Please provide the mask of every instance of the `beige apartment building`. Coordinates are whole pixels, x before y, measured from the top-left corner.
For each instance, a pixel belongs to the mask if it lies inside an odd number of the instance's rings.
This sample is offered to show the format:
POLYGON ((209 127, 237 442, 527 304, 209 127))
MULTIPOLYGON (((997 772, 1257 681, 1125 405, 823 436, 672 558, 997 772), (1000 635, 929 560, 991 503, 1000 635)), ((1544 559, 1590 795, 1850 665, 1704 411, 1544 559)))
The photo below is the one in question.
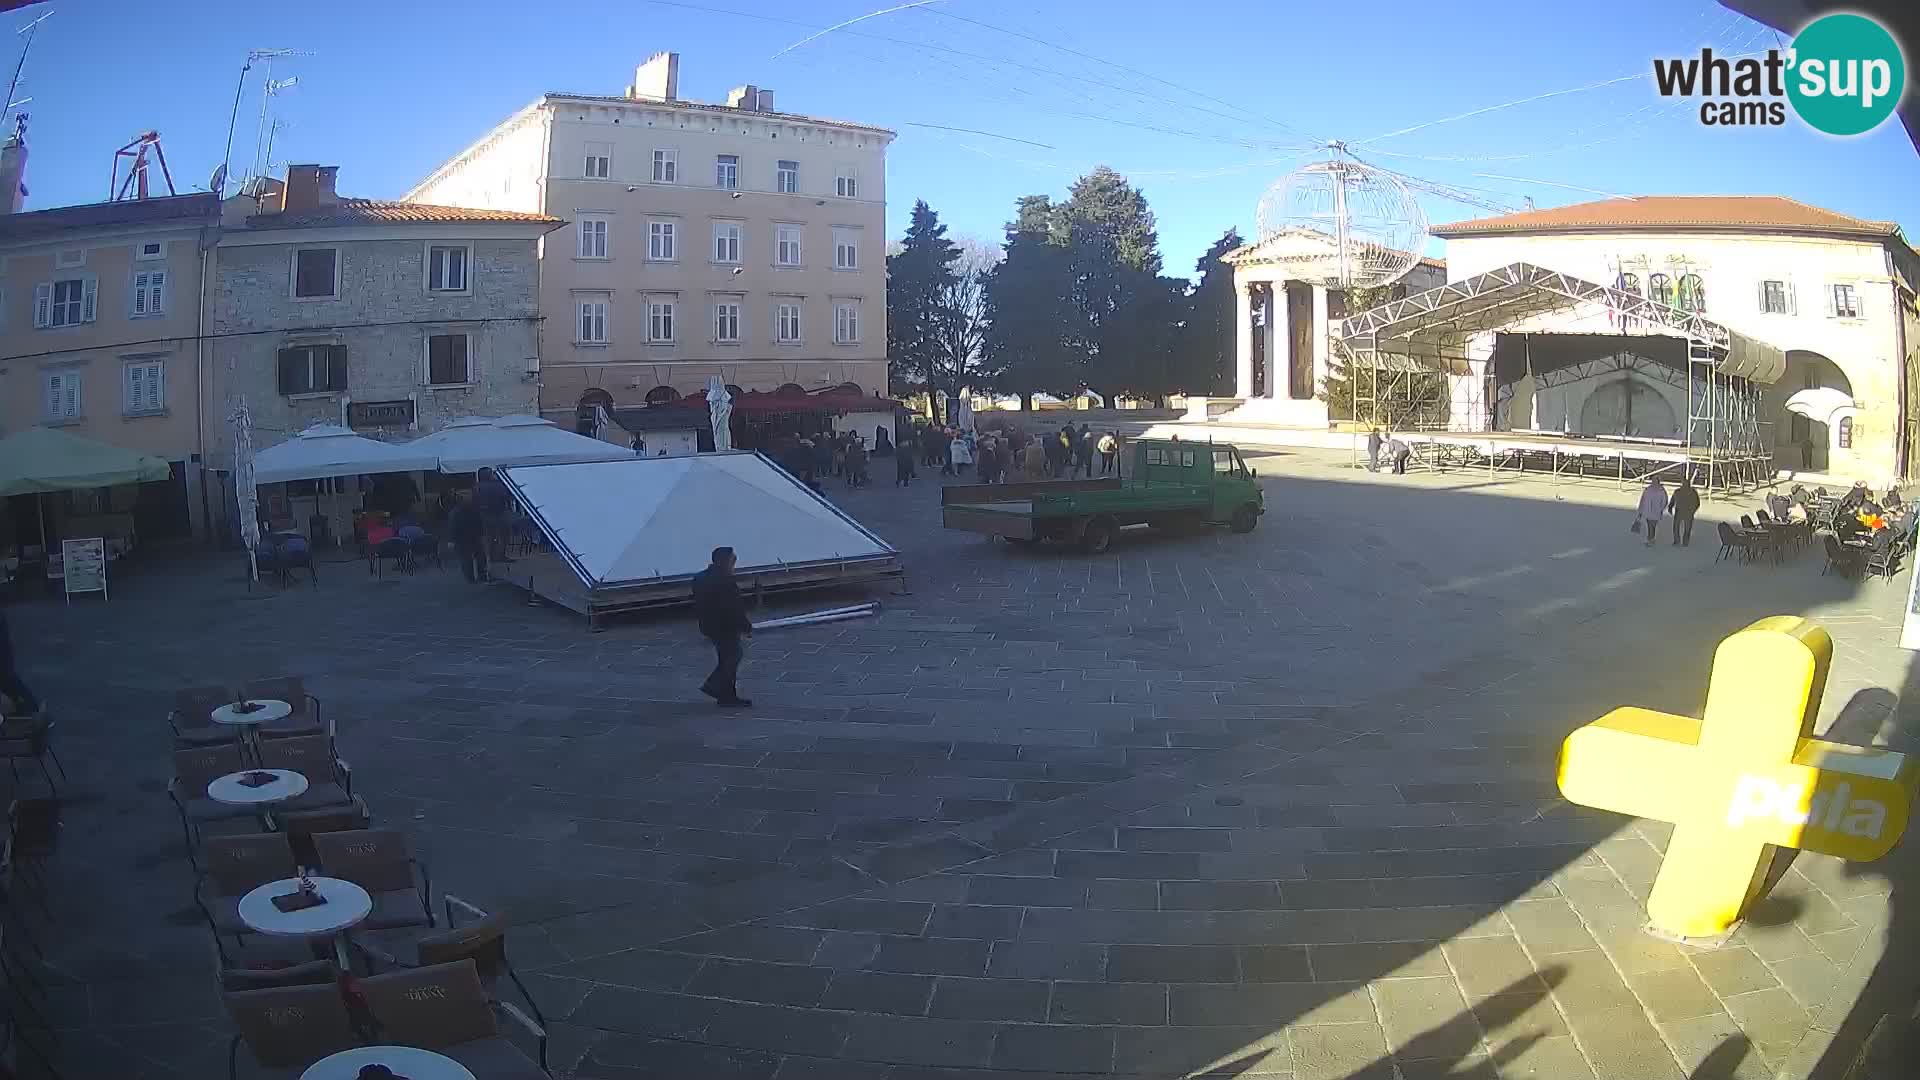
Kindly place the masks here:
MULTIPOLYGON (((200 507, 198 453, 207 429, 222 422, 205 414, 197 388, 202 378, 200 294, 206 251, 219 232, 217 197, 206 193, 18 212, 18 195, 0 221, 0 434, 43 424, 171 462, 171 480, 107 491, 57 493, 32 512, 46 511, 55 525, 66 519, 121 515, 144 540, 162 540, 189 536, 200 507)), ((18 191, 22 148, 10 139, 10 163, 0 183, 18 191)))
POLYGON ((748 85, 733 90, 724 106, 679 98, 677 54, 665 53, 646 61, 622 97, 549 93, 513 115, 406 193, 405 201, 544 214, 572 223, 541 242, 541 410, 572 415, 580 405, 658 405, 704 389, 713 375, 736 390, 813 393, 853 385, 866 396, 886 393, 885 152, 894 135, 886 129, 775 111, 773 91, 748 85))

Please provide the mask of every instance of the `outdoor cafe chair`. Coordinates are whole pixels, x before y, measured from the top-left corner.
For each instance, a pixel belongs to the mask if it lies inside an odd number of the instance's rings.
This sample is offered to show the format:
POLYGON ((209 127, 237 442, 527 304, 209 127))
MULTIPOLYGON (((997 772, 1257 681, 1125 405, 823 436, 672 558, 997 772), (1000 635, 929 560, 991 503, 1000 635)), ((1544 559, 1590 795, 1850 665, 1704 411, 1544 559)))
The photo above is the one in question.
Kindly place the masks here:
POLYGON ((1830 534, 1823 537, 1826 559, 1822 572, 1823 577, 1831 570, 1838 570, 1843 577, 1853 577, 1859 572, 1863 565, 1866 552, 1844 544, 1836 537, 1830 534))
POLYGON ((294 877, 299 871, 288 838, 282 833, 254 833, 209 838, 205 844, 206 870, 194 887, 194 897, 215 937, 216 949, 225 963, 229 959, 223 934, 241 943, 253 932, 239 917, 239 899, 259 885, 294 877))
POLYGON ((332 726, 324 722, 320 699, 306 691, 303 679, 297 675, 249 681, 241 686, 241 694, 249 700, 284 700, 292 709, 288 716, 258 725, 256 729, 260 736, 267 739, 324 734, 331 738, 334 733, 332 726))
POLYGON ((1716 563, 1722 559, 1737 554, 1741 562, 1751 561, 1753 550, 1749 537, 1737 531, 1725 521, 1716 523, 1721 546, 1715 558, 1716 563))
POLYGON ((332 740, 323 734, 268 740, 259 747, 260 764, 263 769, 281 769, 300 773, 308 782, 307 790, 302 794, 275 804, 278 811, 305 811, 345 805, 353 802, 351 765, 336 756, 332 740))
POLYGON ((242 806, 232 806, 216 802, 207 796, 207 787, 213 780, 247 768, 239 744, 176 749, 173 754, 174 777, 167 787, 167 794, 174 804, 180 819, 190 862, 197 871, 200 865, 196 852, 201 840, 201 826, 211 822, 257 818, 256 808, 242 806))
POLYGON ((356 929, 364 931, 437 924, 430 907, 430 876, 426 867, 414 856, 405 835, 396 830, 374 829, 316 833, 311 838, 324 875, 352 882, 367 891, 373 901, 371 913, 356 929))
POLYGON ((68 780, 67 775, 52 747, 53 722, 43 709, 39 714, 26 717, 10 717, 0 721, 0 755, 7 759, 14 783, 14 790, 19 791, 18 761, 31 758, 39 768, 51 793, 58 793, 58 787, 47 767, 47 760, 51 759, 62 780, 68 780))
POLYGON ((376 961, 384 968, 420 968, 472 959, 489 999, 498 1001, 501 977, 511 981, 535 1019, 543 1027, 547 1020, 512 966, 506 950, 507 920, 505 914, 491 914, 468 901, 443 893, 443 905, 447 926, 430 933, 398 938, 394 932, 357 935, 356 944, 372 960, 376 961))
POLYGON ((230 688, 219 686, 199 686, 175 690, 173 707, 167 718, 174 733, 176 748, 237 743, 241 740, 240 729, 235 726, 214 724, 210 718, 213 711, 232 702, 235 695, 230 688))
POLYGON ((213 961, 222 992, 236 992, 290 986, 332 984, 338 979, 338 972, 331 960, 316 952, 312 942, 305 940, 263 938, 243 944, 229 944, 223 952, 216 938, 213 961))
POLYGON ((358 982, 369 1012, 385 1041, 433 1050, 459 1062, 479 1080, 548 1080, 550 1074, 500 1033, 499 1016, 509 1019, 538 1041, 540 1058, 545 1061, 547 1037, 544 1027, 509 1003, 489 998, 472 959, 368 976, 358 982))
POLYGON ((1893 529, 1885 528, 1874 532, 1864 564, 1865 571, 1870 575, 1881 575, 1891 581, 1897 567, 1898 553, 1895 547, 1893 529))
POLYGON ((228 1080, 239 1080, 242 1075, 270 1080, 295 1080, 316 1061, 359 1044, 346 1001, 336 983, 330 980, 324 984, 283 986, 223 993, 223 999, 236 1031, 229 1044, 228 1080), (243 1058, 250 1058, 245 1074, 240 1069, 243 1058))
POLYGON ((273 816, 281 831, 287 835, 301 865, 315 865, 320 861, 312 839, 315 834, 369 829, 371 825, 370 811, 360 797, 352 796, 346 804, 311 810, 277 813, 273 816))
POLYGON ((410 539, 409 544, 409 564, 416 567, 425 559, 431 559, 436 568, 444 568, 444 560, 440 542, 434 534, 426 533, 410 539))
POLYGON ((368 556, 369 574, 376 577, 383 577, 385 570, 383 560, 391 560, 395 570, 412 573, 414 569, 411 546, 409 541, 397 536, 392 536, 381 541, 370 550, 368 556))

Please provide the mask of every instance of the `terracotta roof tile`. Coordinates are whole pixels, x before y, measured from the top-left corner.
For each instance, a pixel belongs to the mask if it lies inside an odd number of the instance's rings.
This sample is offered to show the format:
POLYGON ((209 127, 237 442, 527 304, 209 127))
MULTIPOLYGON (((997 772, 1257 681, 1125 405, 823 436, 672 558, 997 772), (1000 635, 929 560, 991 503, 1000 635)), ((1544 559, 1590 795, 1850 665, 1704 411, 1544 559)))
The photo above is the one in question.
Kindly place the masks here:
POLYGON ((1779 196, 1757 195, 1725 196, 1662 196, 1602 200, 1435 226, 1430 232, 1444 238, 1512 234, 1608 231, 1706 229, 1849 236, 1898 236, 1898 226, 1891 222, 1861 219, 1779 196))
POLYGON ((529 223, 557 226, 564 224, 561 219, 539 214, 357 198, 342 198, 333 205, 304 211, 260 214, 246 219, 249 229, 285 229, 417 224, 529 223))

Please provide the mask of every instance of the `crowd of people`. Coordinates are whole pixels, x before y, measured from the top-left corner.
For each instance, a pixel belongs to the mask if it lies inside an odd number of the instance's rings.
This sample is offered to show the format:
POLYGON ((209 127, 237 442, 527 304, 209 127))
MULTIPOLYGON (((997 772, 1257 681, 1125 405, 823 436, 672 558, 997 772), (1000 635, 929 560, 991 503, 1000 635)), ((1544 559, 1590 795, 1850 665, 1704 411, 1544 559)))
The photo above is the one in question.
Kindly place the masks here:
POLYGON ((1096 435, 1087 424, 1068 424, 1050 435, 1028 435, 1008 426, 981 431, 938 425, 917 425, 899 433, 897 445, 884 428, 876 429, 871 450, 862 434, 851 431, 811 436, 789 433, 774 438, 767 452, 791 474, 819 492, 829 478, 842 478, 850 488, 870 485, 872 456, 892 456, 895 462, 895 486, 910 486, 922 469, 951 477, 971 477, 984 484, 1040 481, 1078 477, 1118 475, 1121 435, 1116 430, 1096 435))

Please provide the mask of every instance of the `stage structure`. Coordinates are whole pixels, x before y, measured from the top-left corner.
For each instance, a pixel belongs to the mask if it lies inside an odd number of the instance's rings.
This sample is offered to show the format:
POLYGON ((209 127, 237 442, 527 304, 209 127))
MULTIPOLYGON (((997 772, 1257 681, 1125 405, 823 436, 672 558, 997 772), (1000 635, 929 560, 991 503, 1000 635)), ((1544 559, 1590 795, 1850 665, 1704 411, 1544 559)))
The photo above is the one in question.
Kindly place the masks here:
POLYGON ((762 455, 746 450, 677 457, 509 467, 497 471, 552 550, 528 552, 494 573, 532 595, 583 614, 595 630, 602 615, 687 603, 691 577, 707 566, 712 549, 723 545, 735 548, 740 588, 750 596, 879 580, 905 585, 898 553, 881 538, 762 455))
MULTIPOLYGON (((1348 315, 1333 335, 1333 352, 1352 388, 1348 420, 1360 428, 1377 427, 1407 443, 1422 466, 1533 470, 1561 477, 1602 477, 1622 483, 1654 476, 1675 480, 1684 471, 1711 491, 1744 491, 1771 482, 1775 473, 1758 418, 1760 389, 1785 373, 1784 351, 1734 332, 1696 313, 1535 265, 1517 263, 1348 315), (1534 423, 1529 400, 1526 415, 1515 416, 1509 394, 1500 393, 1495 353, 1502 338, 1518 335, 1524 340, 1580 342, 1576 359, 1538 372, 1526 357, 1528 396, 1621 372, 1668 386, 1677 404, 1684 390, 1684 422, 1675 408, 1670 431, 1649 435, 1581 431, 1571 422, 1555 426, 1534 423)), ((1625 387, 1628 416, 1635 386, 1625 387)))

